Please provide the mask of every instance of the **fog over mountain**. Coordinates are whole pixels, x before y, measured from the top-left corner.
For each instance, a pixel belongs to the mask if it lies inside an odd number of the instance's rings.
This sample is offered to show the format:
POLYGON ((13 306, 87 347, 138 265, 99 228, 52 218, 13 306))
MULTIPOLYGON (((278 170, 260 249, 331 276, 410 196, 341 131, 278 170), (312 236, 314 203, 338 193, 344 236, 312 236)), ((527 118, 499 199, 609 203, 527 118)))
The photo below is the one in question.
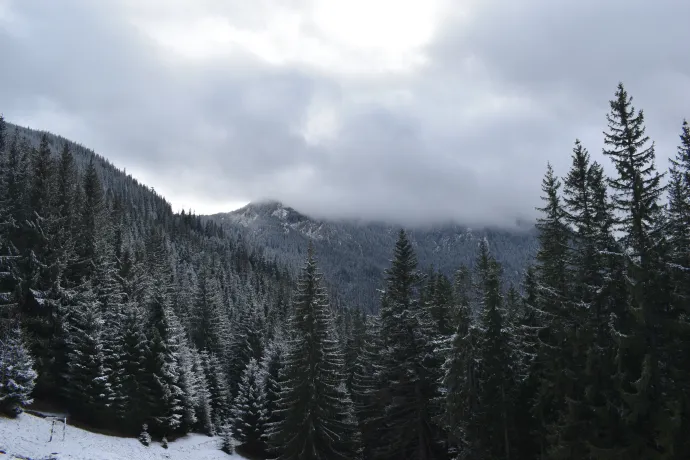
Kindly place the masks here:
POLYGON ((516 218, 534 218, 539 194, 539 181, 549 160, 560 175, 567 169, 573 140, 578 136, 599 161, 608 99, 619 80, 623 80, 649 119, 648 134, 656 141, 661 157, 672 156, 677 137, 676 126, 690 102, 689 27, 690 3, 677 0, 638 1, 456 0, 393 1, 271 0, 252 1, 86 0, 44 1, 0 0, 0 54, 7 72, 0 73, 0 109, 9 121, 55 132, 89 146, 169 199, 175 210, 191 208, 202 214, 223 212, 272 197, 312 215, 421 222, 456 220, 467 223, 512 225, 516 218))
MULTIPOLYGON (((383 284, 384 270, 389 266, 400 227, 390 223, 343 219, 335 220, 313 218, 277 201, 265 201, 250 204, 236 211, 208 216, 211 221, 221 225, 227 234, 247 242, 251 247, 260 248, 267 260, 275 260, 296 270, 302 265, 309 242, 313 243, 321 267, 334 292, 345 306, 363 308, 368 311, 377 311, 379 307, 379 290, 383 284)), ((407 229, 411 241, 419 259, 420 267, 425 270, 433 268, 439 270, 451 278, 461 265, 474 266, 480 241, 486 239, 492 252, 503 265, 504 276, 508 283, 521 284, 524 270, 534 255, 537 245, 536 234, 532 225, 515 223, 511 228, 483 227, 473 228, 457 223, 448 222, 444 224, 411 227, 407 229)))

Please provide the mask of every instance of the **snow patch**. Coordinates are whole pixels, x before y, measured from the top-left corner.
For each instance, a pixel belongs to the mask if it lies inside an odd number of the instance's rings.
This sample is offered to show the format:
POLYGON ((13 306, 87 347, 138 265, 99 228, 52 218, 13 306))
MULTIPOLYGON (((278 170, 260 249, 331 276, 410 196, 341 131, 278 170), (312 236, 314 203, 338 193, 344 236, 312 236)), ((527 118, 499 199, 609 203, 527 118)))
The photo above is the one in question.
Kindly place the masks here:
POLYGON ((63 440, 63 426, 56 424, 52 442, 48 442, 51 432, 51 420, 24 413, 15 419, 0 418, 0 451, 4 451, 9 456, 4 458, 27 458, 65 460, 197 460, 244 460, 238 455, 228 455, 220 450, 221 438, 195 434, 191 434, 169 443, 169 449, 162 448, 159 442, 154 442, 148 447, 143 446, 136 438, 124 438, 89 432, 69 425, 65 429, 63 440))
POLYGON ((271 215, 278 218, 279 219, 284 220, 288 215, 288 211, 283 208, 279 208, 274 211, 273 211, 271 215))

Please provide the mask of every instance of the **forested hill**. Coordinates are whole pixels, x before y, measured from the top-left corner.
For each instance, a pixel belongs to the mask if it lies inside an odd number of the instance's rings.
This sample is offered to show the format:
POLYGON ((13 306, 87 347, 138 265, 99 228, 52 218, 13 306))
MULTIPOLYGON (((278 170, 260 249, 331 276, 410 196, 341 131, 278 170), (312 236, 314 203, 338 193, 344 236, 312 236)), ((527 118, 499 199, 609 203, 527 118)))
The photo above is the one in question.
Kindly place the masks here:
MULTIPOLYGON (((380 223, 365 223, 343 220, 337 221, 312 218, 276 201, 267 201, 248 205, 236 211, 208 216, 209 221, 220 224, 227 234, 241 236, 252 246, 264 248, 266 259, 274 259, 295 269, 302 264, 309 241, 313 241, 316 252, 319 256, 320 266, 346 305, 363 307, 366 311, 376 311, 379 303, 377 291, 382 286, 384 269, 390 265, 391 250, 398 236, 399 227, 380 223)), ((490 228, 473 229, 457 224, 447 224, 424 228, 409 228, 407 232, 423 269, 434 268, 451 277, 461 265, 473 267, 479 241, 486 238, 492 251, 503 266, 505 280, 520 285, 527 264, 533 259, 537 246, 536 233, 533 227, 516 227, 512 229, 490 228)))
MULTIPOLYGON (((286 270, 266 260, 236 239, 227 238, 220 227, 185 213, 175 214, 165 199, 86 148, 57 136, 12 125, 0 119, 0 338, 3 350, 20 349, 18 324, 31 353, 37 378, 33 396, 64 406, 74 418, 137 435, 147 421, 152 434, 183 433, 192 430, 210 433, 224 426, 229 416, 231 392, 247 362, 258 355, 272 336, 274 323, 282 323, 294 282, 286 270)), ((2 396, 0 409, 7 411, 20 401, 2 396)), ((32 371, 28 367, 22 378, 31 380, 32 371)))

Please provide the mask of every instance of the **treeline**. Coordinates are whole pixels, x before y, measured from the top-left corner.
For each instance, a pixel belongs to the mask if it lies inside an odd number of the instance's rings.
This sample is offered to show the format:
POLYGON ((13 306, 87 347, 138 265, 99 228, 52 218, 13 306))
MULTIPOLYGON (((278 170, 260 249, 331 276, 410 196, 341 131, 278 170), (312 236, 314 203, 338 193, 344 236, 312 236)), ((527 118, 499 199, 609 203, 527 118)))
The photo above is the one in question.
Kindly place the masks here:
MULTIPOLYGON (((200 268, 217 276, 201 276, 191 299, 175 289, 174 260, 159 231, 147 234, 134 276, 120 268, 124 255, 85 260, 84 245, 74 243, 75 261, 56 290, 34 281, 25 297, 34 300, 29 310, 20 294, 4 296, 14 300, 40 379, 64 379, 51 388, 64 388, 66 400, 89 420, 120 421, 133 430, 148 422, 159 436, 191 430, 223 431, 224 447, 262 458, 291 460, 344 459, 390 460, 409 459, 690 459, 690 190, 690 125, 683 123, 679 147, 670 164, 667 181, 656 168, 654 145, 645 134, 643 113, 634 109, 630 96, 620 84, 610 105, 604 152, 616 168, 611 178, 576 140, 570 168, 561 180, 549 165, 542 184, 544 203, 537 224, 540 248, 520 287, 505 283, 502 269, 486 240, 479 242, 474 268, 460 267, 452 280, 438 272, 420 273, 412 244, 404 231, 400 231, 380 297, 379 315, 367 316, 357 309, 333 309, 311 246, 293 293, 257 308, 257 301, 229 301, 235 288, 223 289, 223 259, 200 268), (64 304, 55 338, 49 350, 61 350, 50 363, 63 369, 62 374, 44 368, 41 307, 64 304), (71 301, 56 304, 52 292, 59 292, 71 301), (81 380, 74 377, 92 369, 103 370, 81 380), (145 409, 135 414, 125 408, 145 409)), ((51 253, 35 242, 30 252, 21 252, 9 231, 3 262, 7 273, 34 273, 11 267, 46 267, 51 253)), ((24 222, 29 236, 44 214, 18 220, 5 210, 6 229, 24 222)), ((28 354, 16 353, 25 382, 32 380, 28 354)), ((87 168, 80 205, 86 208, 92 175, 87 168)), ((19 287, 39 278, 9 276, 19 287)), ((3 190, 13 190, 6 178, 3 190)))

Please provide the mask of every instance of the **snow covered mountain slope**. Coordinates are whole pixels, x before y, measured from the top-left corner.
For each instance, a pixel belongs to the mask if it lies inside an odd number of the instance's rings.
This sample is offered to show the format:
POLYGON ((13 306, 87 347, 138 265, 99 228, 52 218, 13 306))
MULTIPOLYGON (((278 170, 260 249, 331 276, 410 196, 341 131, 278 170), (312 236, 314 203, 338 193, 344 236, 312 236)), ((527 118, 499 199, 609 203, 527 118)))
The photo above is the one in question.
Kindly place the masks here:
POLYGON ((124 438, 94 433, 68 425, 65 430, 64 442, 62 436, 62 426, 56 425, 53 441, 49 442, 51 431, 51 422, 46 419, 24 413, 15 419, 0 418, 0 460, 16 458, 39 460, 156 460, 160 459, 179 460, 243 460, 239 455, 228 455, 219 450, 220 438, 195 434, 189 435, 169 443, 169 448, 165 449, 155 442, 148 447, 143 446, 136 438, 124 438))
MULTIPOLYGON (((396 225, 382 223, 319 219, 308 216, 276 200, 250 204, 236 211, 204 217, 223 226, 227 234, 246 241, 252 248, 261 248, 266 258, 296 269, 302 265, 309 240, 313 241, 321 269, 344 303, 349 306, 360 306, 372 311, 378 308, 384 270, 389 266, 399 229, 396 225)), ((506 281, 518 284, 522 281, 524 269, 534 256, 537 246, 536 234, 532 224, 522 222, 511 228, 471 228, 455 223, 440 224, 426 227, 408 228, 408 234, 419 260, 419 268, 425 270, 432 265, 450 277, 462 264, 474 266, 479 242, 486 237, 491 251, 502 265, 506 281)))

